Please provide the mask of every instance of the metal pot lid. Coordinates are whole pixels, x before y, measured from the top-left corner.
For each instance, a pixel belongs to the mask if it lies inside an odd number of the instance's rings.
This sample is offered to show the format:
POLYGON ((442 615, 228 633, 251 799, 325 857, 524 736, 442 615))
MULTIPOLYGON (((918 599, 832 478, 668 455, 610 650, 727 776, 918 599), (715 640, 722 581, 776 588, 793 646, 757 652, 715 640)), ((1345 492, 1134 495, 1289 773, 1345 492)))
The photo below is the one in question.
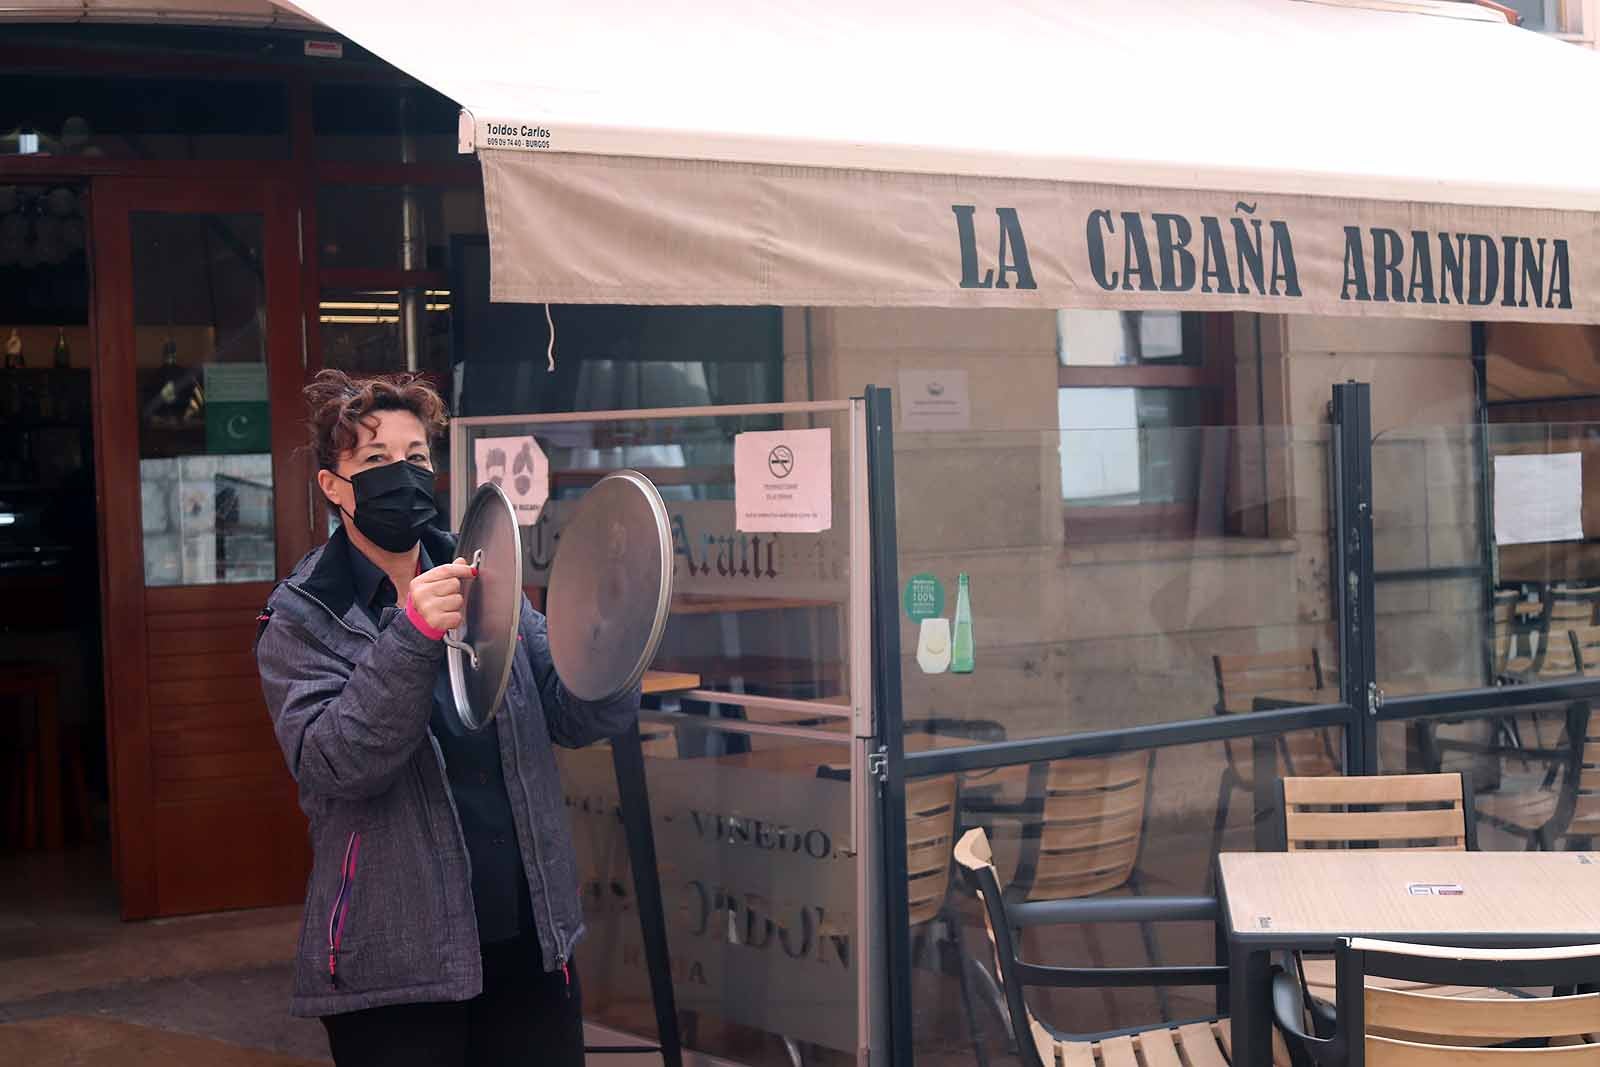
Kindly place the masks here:
POLYGON ((488 482, 476 491, 461 523, 457 554, 478 568, 478 576, 464 583, 463 626, 445 635, 450 685, 458 718, 469 730, 478 730, 492 720, 504 698, 516 649, 523 594, 521 536, 512 504, 500 486, 488 482))
POLYGON ((664 501, 650 480, 636 471, 624 470, 607 475, 584 495, 571 519, 563 526, 552 566, 547 602, 551 651, 557 674, 569 692, 584 701, 605 701, 637 686, 658 649, 671 608, 673 560, 671 528, 664 501))

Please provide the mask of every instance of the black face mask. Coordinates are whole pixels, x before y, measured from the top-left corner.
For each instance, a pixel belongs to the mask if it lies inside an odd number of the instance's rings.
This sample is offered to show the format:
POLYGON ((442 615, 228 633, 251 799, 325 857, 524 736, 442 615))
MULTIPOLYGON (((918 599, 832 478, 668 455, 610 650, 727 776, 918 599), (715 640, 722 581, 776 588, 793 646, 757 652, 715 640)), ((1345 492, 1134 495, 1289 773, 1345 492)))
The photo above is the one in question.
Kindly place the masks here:
POLYGON ((356 528, 379 548, 392 553, 406 552, 418 543, 421 533, 437 515, 433 494, 435 475, 430 469, 408 462, 394 462, 382 466, 362 470, 347 480, 355 491, 356 505, 352 520, 356 528))

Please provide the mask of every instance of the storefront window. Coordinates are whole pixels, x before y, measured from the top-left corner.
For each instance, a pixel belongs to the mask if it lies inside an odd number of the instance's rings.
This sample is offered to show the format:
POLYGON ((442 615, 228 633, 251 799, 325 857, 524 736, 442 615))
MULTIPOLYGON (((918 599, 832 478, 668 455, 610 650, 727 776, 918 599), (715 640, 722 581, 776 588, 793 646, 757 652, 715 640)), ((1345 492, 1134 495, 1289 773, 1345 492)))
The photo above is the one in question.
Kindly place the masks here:
POLYGON ((140 481, 145 577, 150 586, 272 580, 274 574, 273 482, 267 378, 262 219, 259 215, 141 212, 132 215, 133 293, 140 435, 140 481))
POLYGON ((447 385, 450 367, 450 294, 448 290, 415 288, 367 290, 323 290, 320 307, 320 323, 323 366, 357 374, 389 373, 411 369, 428 373, 447 385), (416 321, 412 341, 407 338, 407 317, 416 321))
POLYGON ((30 155, 124 159, 284 159, 289 157, 288 104, 282 84, 244 81, 64 75, 0 74, 0 156, 30 155))
POLYGON ((402 88, 386 84, 339 84, 320 84, 313 89, 314 156, 320 160, 372 163, 377 162, 447 162, 457 159, 457 105, 444 96, 420 86, 402 88))
POLYGON ((459 188, 338 185, 319 188, 317 200, 318 244, 321 267, 328 268, 443 270, 449 267, 452 239, 458 235, 480 235, 486 232, 481 186, 459 188))

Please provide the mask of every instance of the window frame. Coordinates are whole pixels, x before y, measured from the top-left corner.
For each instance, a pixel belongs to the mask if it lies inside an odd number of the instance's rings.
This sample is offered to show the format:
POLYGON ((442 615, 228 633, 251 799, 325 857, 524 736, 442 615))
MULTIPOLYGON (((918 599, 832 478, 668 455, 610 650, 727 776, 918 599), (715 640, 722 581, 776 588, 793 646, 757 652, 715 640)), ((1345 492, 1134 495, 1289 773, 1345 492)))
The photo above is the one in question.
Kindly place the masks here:
MULTIPOLYGON (((1236 423, 1236 396, 1231 386, 1235 356, 1232 312, 1181 312, 1185 355, 1192 344, 1200 350, 1197 363, 1118 366, 1063 366, 1057 354, 1057 390, 1069 388, 1153 388, 1200 391, 1204 396, 1200 427, 1227 426, 1236 423)), ((1170 540, 1192 537, 1197 527, 1198 499, 1184 502, 1111 506, 1072 506, 1063 501, 1063 534, 1066 544, 1147 539, 1170 540)))

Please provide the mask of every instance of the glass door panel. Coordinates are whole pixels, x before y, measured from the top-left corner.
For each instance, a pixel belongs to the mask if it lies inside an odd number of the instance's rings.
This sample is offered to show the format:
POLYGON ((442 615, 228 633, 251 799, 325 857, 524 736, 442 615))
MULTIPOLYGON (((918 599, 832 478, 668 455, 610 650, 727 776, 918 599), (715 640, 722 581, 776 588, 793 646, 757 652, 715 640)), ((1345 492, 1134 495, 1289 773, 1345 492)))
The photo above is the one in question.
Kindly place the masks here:
POLYGON ((200 585, 273 580, 274 570, 273 492, 262 215, 255 213, 190 213, 135 211, 129 220, 133 260, 132 291, 144 569, 147 586, 200 585))

